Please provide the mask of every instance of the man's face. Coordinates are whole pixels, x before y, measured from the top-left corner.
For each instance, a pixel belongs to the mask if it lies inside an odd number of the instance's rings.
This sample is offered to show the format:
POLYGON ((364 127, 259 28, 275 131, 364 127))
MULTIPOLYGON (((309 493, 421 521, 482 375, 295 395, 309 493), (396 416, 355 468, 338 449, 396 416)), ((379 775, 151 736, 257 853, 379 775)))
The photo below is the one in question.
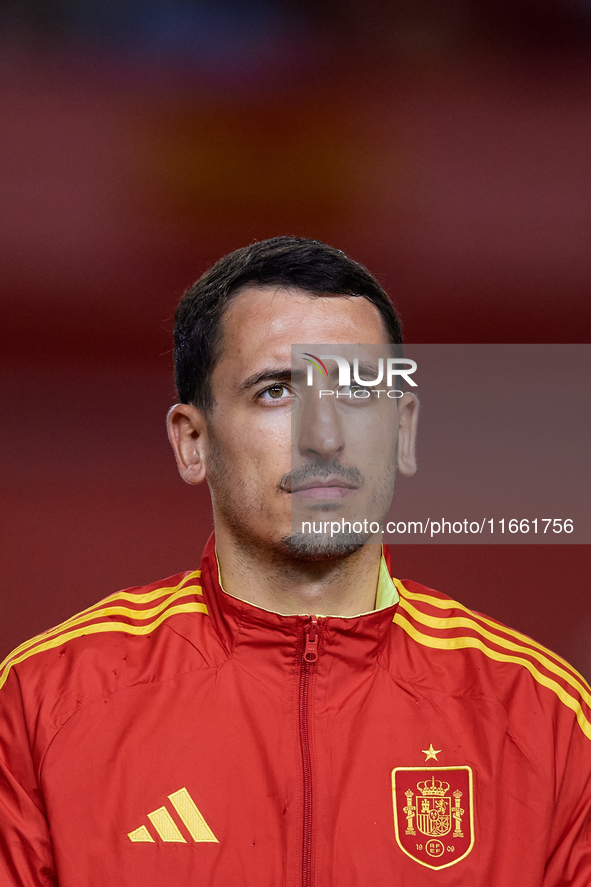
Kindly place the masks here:
POLYGON ((368 409, 361 404, 350 406, 332 398, 319 399, 317 387, 307 388, 303 357, 300 372, 292 374, 292 343, 335 344, 359 343, 388 346, 380 312, 362 297, 311 297, 301 290, 250 286, 234 298, 224 318, 222 354, 211 376, 214 405, 207 417, 203 445, 205 472, 210 487, 217 529, 221 525, 243 543, 291 552, 301 558, 347 553, 321 538, 312 547, 293 537, 291 513, 316 520, 331 520, 348 513, 385 516, 393 493, 399 415, 406 407, 390 400, 378 407, 387 426, 382 434, 368 431, 368 409))

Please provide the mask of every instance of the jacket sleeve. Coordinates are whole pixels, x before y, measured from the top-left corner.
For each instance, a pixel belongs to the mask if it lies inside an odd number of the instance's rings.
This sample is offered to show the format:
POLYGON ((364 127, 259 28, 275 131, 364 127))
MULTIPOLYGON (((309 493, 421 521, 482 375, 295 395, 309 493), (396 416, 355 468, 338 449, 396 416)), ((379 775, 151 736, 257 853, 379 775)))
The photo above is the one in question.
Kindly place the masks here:
POLYGON ((579 725, 575 725, 562 768, 559 772, 560 780, 557 790, 552 822, 554 850, 547 864, 542 887, 589 887, 591 883, 591 739, 585 735, 579 725))
POLYGON ((0 689, 0 883, 5 887, 56 887, 57 882, 50 835, 41 791, 38 785, 30 738, 25 719, 19 683, 15 672, 11 671, 6 682, 0 689))

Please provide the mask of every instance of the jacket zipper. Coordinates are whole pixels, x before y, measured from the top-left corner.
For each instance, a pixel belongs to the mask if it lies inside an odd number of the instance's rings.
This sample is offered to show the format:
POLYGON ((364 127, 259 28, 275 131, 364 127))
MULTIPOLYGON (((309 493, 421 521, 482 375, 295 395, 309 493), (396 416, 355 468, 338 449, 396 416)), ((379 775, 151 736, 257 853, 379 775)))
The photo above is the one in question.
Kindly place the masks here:
POLYGON ((300 743, 302 752, 304 801, 303 816, 302 873, 302 887, 312 887, 312 773, 309 730, 309 688, 310 676, 318 656, 317 642, 318 636, 318 620, 316 616, 310 616, 304 630, 305 644, 303 654, 300 680, 299 713, 300 743))

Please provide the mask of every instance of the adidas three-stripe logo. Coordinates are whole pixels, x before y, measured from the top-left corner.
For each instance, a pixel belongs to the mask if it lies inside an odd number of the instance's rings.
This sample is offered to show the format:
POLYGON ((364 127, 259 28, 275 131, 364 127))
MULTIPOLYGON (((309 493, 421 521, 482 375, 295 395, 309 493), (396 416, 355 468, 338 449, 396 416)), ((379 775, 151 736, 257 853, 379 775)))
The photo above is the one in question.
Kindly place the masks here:
MULTIPOLYGON (((191 837, 196 842, 209 842, 218 843, 217 839, 209 827, 186 788, 186 786, 169 795, 168 798, 178 817, 191 837)), ((177 824, 165 805, 147 815, 158 837, 164 842, 187 843, 177 824)), ((127 834, 131 842, 157 843, 147 826, 143 825, 127 834)))

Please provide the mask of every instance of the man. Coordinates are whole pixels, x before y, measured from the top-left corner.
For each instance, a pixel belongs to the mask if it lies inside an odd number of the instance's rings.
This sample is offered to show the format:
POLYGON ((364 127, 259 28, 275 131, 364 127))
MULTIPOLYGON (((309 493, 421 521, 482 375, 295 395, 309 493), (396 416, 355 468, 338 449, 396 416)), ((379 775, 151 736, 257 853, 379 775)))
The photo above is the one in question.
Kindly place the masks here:
POLYGON ((369 537, 347 532, 304 537, 292 516, 338 514, 358 502, 385 516, 396 472, 413 474, 417 400, 403 392, 384 409, 376 397, 346 399, 370 385, 368 373, 348 390, 326 371, 326 398, 302 364, 323 355, 291 348, 293 344, 328 345, 335 354, 357 342, 366 355, 401 343, 399 322, 386 294, 366 270, 335 249, 299 238, 274 238, 225 256, 187 292, 177 313, 175 360, 180 402, 168 414, 169 435, 182 477, 192 485, 208 481, 213 503, 215 534, 206 546, 200 569, 114 595, 16 650, 0 669, 0 883, 10 886, 158 887, 175 884, 331 887, 470 884, 492 887, 587 887, 591 882, 591 692, 583 679, 558 657, 523 636, 429 589, 391 578, 391 556, 369 537), (370 425, 371 447, 359 428, 370 425))

